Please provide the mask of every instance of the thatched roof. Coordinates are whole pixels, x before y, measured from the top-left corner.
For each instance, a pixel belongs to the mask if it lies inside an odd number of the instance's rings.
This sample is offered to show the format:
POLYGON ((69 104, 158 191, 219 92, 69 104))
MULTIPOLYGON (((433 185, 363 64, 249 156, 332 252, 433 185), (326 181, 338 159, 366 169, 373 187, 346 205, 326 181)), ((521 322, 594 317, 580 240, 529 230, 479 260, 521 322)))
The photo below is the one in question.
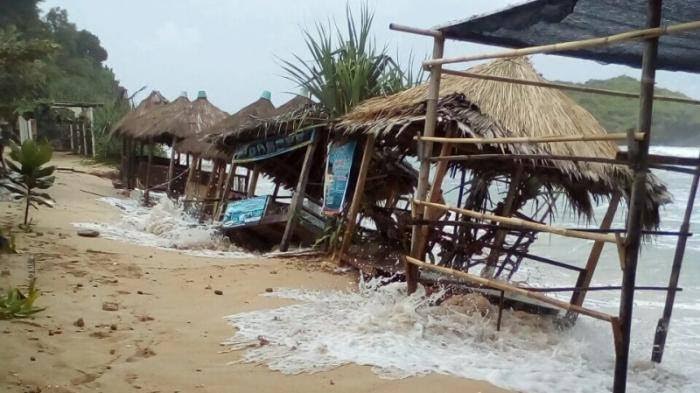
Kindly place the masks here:
MULTIPOLYGON (((560 90, 478 79, 444 75, 441 82, 436 135, 445 136, 448 129, 462 137, 509 137, 575 135, 601 135, 607 132, 594 117, 560 90)), ((368 100, 340 119, 334 128, 335 132, 350 135, 374 133, 380 144, 402 147, 411 154, 415 154, 416 144, 413 138, 423 131, 428 83, 392 95, 368 100)), ((588 195, 610 195, 613 191, 627 195, 631 181, 631 173, 626 166, 555 160, 534 163, 539 174, 548 174, 548 182, 565 187, 573 205, 581 213, 591 215, 592 209, 588 195)), ((535 144, 461 145, 455 147, 463 154, 498 153, 560 155, 615 158, 619 148, 615 143, 608 141, 590 141, 535 144)), ((468 72, 536 81, 545 81, 526 58, 507 58, 472 67, 468 72)), ((656 178, 650 177, 646 219, 649 226, 658 224, 658 207, 670 200, 665 188, 656 178)), ((460 162, 454 164, 470 167, 488 165, 493 167, 493 162, 460 162)), ((510 171, 506 161, 498 161, 505 171, 510 171)))
POLYGON ((262 97, 259 99, 219 122, 211 126, 207 131, 208 134, 216 137, 211 140, 219 143, 226 138, 237 134, 241 128, 246 126, 251 123, 268 116, 274 112, 275 108, 269 99, 262 97))
POLYGON ((227 114, 208 101, 204 94, 191 102, 183 95, 171 103, 148 112, 141 117, 143 126, 137 137, 141 139, 151 139, 158 143, 171 144, 173 138, 178 140, 197 135, 203 136, 205 131, 215 124, 226 118, 227 114))
POLYGON ((110 133, 112 135, 134 137, 141 131, 142 122, 140 119, 147 113, 170 102, 158 91, 154 89, 145 99, 141 101, 137 107, 132 111, 128 112, 112 129, 110 133))
POLYGON ((230 155, 218 148, 217 145, 209 141, 210 135, 192 135, 176 143, 175 150, 184 154, 193 154, 205 159, 215 159, 230 160, 230 155))

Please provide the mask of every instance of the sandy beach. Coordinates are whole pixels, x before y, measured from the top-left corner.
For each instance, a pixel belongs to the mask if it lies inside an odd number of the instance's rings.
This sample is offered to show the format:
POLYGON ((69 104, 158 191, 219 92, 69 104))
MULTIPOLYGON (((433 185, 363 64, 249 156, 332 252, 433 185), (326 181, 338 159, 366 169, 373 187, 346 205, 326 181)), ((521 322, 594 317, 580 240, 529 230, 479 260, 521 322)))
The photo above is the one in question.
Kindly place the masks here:
MULTIPOLYGON (((78 221, 104 222, 118 218, 118 210, 96 200, 100 196, 118 196, 109 179, 91 174, 61 170, 51 191, 57 207, 30 212, 36 224, 29 234, 16 229, 22 210, 20 204, 0 203, 0 225, 4 228, 14 227, 19 255, 2 255, 0 288, 25 284, 27 279, 27 259, 32 255, 36 261, 38 284, 42 294, 36 305, 48 308, 33 318, 0 321, 0 390, 8 392, 120 392, 133 391, 156 392, 380 392, 505 392, 487 383, 440 375, 391 380, 381 379, 365 366, 343 366, 327 372, 289 376, 269 369, 264 365, 234 363, 241 358, 241 351, 232 351, 220 344, 234 334, 234 328, 222 318, 238 312, 270 308, 288 304, 287 300, 260 296, 269 288, 293 288, 353 290, 358 285, 355 273, 336 274, 321 260, 302 260, 258 258, 232 260, 184 255, 179 252, 139 246, 107 239, 78 237, 72 223, 78 221)), ((110 171, 109 167, 87 164, 75 156, 57 153, 53 163, 59 167, 97 173, 110 171)))

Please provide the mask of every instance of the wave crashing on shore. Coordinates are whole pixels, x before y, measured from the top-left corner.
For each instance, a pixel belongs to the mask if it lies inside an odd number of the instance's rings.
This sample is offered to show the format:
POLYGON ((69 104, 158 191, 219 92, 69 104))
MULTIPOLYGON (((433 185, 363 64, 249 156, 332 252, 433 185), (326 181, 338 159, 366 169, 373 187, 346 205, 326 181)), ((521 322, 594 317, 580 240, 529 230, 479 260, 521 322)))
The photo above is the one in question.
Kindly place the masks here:
MULTIPOLYGON (((358 293, 281 289, 266 295, 295 300, 299 304, 268 310, 246 312, 225 317, 237 330, 236 335, 223 343, 245 352, 241 361, 262 364, 286 374, 310 373, 328 370, 349 363, 371 366, 380 377, 393 379, 435 373, 488 381, 501 387, 534 393, 558 391, 583 392, 611 391, 613 375, 613 346, 609 325, 581 317, 575 327, 563 330, 549 317, 542 317, 504 309, 501 332, 495 332, 496 313, 462 313, 448 307, 434 305, 438 295, 426 296, 422 290, 411 296, 406 296, 404 283, 381 284, 376 280, 361 284, 358 293)), ((631 361, 628 392, 698 392, 699 383, 634 355, 631 361)))

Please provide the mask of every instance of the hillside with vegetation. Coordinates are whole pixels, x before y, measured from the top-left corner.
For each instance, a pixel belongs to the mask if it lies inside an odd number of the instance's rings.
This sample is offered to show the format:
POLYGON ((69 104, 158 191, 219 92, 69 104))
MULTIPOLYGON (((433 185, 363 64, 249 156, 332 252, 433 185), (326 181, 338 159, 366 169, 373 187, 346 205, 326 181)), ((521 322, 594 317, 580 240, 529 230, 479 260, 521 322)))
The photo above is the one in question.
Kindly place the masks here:
MULTIPOLYGON (((700 140, 700 107, 691 105, 677 103, 656 101, 654 105, 653 143, 659 145, 678 145, 697 144, 700 140)), ((636 128, 639 109, 639 100, 575 92, 566 92, 574 99, 593 114, 609 132, 620 132, 632 128, 636 128)), ((602 80, 590 80, 584 83, 573 85, 631 92, 639 92, 640 82, 632 77, 623 76, 602 80)), ((679 92, 673 91, 657 86, 655 91, 657 95, 688 97, 679 92)))
POLYGON ((18 115, 25 115, 36 119, 43 136, 50 139, 58 133, 56 125, 65 114, 50 108, 51 102, 86 102, 103 104, 95 112, 96 150, 100 159, 113 159, 119 152, 117 144, 109 139, 107 132, 113 123, 128 110, 128 103, 124 98, 125 90, 121 87, 112 70, 104 64, 108 56, 98 37, 89 31, 79 28, 70 21, 66 9, 54 8, 43 15, 38 6, 41 0, 5 0, 0 3, 0 93, 0 119, 7 121, 9 126, 14 127, 18 115))

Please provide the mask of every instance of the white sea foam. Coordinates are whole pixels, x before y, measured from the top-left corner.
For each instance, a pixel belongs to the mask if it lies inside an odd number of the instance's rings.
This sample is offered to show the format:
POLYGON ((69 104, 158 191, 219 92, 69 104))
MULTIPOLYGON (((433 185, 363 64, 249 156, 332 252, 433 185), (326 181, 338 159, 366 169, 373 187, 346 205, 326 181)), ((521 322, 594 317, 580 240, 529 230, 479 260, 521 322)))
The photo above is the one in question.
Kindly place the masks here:
MULTIPOLYGON (((272 369, 288 374, 324 371, 349 363, 368 365, 379 377, 392 379, 435 373, 489 381, 498 386, 532 393, 560 391, 573 392, 602 392, 611 390, 613 365, 612 340, 609 326, 603 322, 581 318, 573 329, 561 330, 553 319, 508 310, 504 312, 501 332, 495 332, 495 312, 482 317, 478 312, 468 315, 434 304, 435 296, 425 297, 423 291, 407 298, 402 282, 379 286, 376 281, 360 287, 359 292, 312 291, 289 289, 280 289, 265 295, 297 300, 299 304, 273 309, 242 313, 225 317, 237 330, 236 335, 224 343, 245 351, 241 361, 266 364, 272 369), (269 341, 268 345, 250 345, 259 342, 260 336, 269 341)), ((665 365, 654 365, 638 352, 634 344, 628 392, 697 392, 700 387, 697 376, 690 376, 665 365)))
POLYGON ((243 251, 229 243, 227 238, 222 236, 213 225, 198 223, 195 219, 184 212, 180 206, 161 194, 150 194, 157 203, 151 209, 140 204, 141 197, 137 191, 131 198, 118 198, 106 197, 97 199, 120 210, 120 219, 114 222, 104 223, 91 222, 73 223, 75 227, 83 229, 93 229, 99 231, 102 237, 136 244, 144 246, 178 250, 189 255, 209 257, 228 258, 246 258, 254 255, 243 251))

